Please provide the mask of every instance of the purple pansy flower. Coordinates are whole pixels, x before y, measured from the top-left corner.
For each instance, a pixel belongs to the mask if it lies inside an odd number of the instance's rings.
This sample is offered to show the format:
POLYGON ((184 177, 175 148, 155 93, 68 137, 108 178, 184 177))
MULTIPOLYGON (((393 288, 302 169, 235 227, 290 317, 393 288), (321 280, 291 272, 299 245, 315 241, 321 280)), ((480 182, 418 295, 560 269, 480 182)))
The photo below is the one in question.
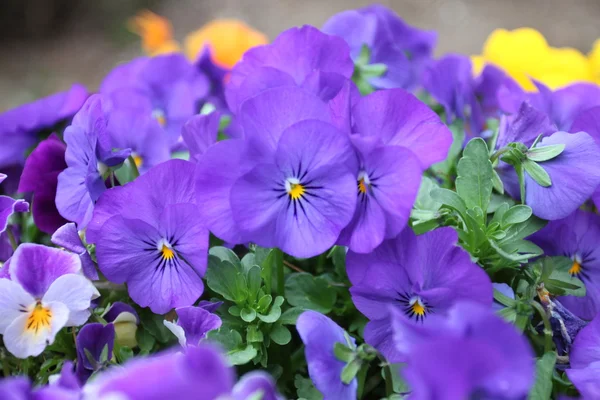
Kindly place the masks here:
POLYGON ((139 316, 133 307, 128 304, 121 302, 114 302, 103 317, 108 322, 113 324, 116 335, 116 342, 121 346, 126 346, 132 348, 137 347, 137 340, 136 338, 137 328, 140 322, 139 316))
MULTIPOLYGON (((498 149, 511 142, 519 142, 529 147, 540 134, 543 138, 537 143, 536 148, 552 145, 565 145, 564 150, 556 157, 538 164, 549 174, 552 184, 548 187, 544 187, 538 184, 529 174, 525 172, 525 203, 531 207, 535 215, 543 219, 552 220, 564 218, 571 214, 593 194, 600 184, 600 147, 591 136, 584 132, 572 133, 558 131, 548 120, 546 115, 525 102, 521 106, 518 114, 502 118, 498 138, 498 149)), ((517 176, 513 168, 501 162, 498 172, 504 183, 506 191, 515 198, 519 198, 519 186, 517 176)))
POLYGON ((200 306, 198 307, 189 306, 187 307, 176 308, 176 312, 178 317, 177 321, 173 322, 165 320, 164 324, 178 339, 179 343, 182 347, 193 346, 197 346, 206 336, 209 331, 217 329, 221 326, 222 320, 216 315, 200 306))
POLYGON ((424 170, 434 163, 441 162, 446 158, 452 142, 452 134, 446 125, 442 123, 437 114, 411 94, 401 89, 389 89, 375 92, 360 99, 352 109, 352 115, 353 121, 352 132, 364 137, 377 137, 385 145, 408 147, 419 159, 424 170))
POLYGON ((422 169, 419 159, 407 148, 399 146, 384 146, 377 137, 353 135, 352 141, 359 156, 358 189, 357 204, 353 219, 344 229, 339 238, 338 243, 348 245, 353 252, 368 253, 381 244, 384 239, 395 237, 405 226, 408 219, 421 182, 422 169))
POLYGON ((375 88, 398 88, 411 89, 418 85, 423 68, 431 59, 438 35, 433 31, 425 31, 408 25, 388 8, 378 5, 372 5, 360 9, 344 11, 333 16, 324 24, 323 31, 329 34, 340 36, 347 42, 350 48, 352 59, 357 60, 364 45, 368 46, 371 53, 370 62, 383 64, 388 68, 382 76, 368 79, 375 88))
POLYGON ((229 71, 215 64, 212 60, 210 46, 204 46, 193 65, 208 78, 210 86, 209 92, 205 99, 206 102, 214 105, 217 110, 222 111, 227 111, 227 107, 224 89, 225 78, 229 71))
MULTIPOLYGON (((14 199, 8 196, 0 196, 0 234, 4 233, 7 230, 9 218, 16 212, 29 212, 29 203, 21 199, 14 199)), ((0 184, 8 177, 5 174, 0 173, 0 184)))
POLYGON ((58 182, 58 175, 68 167, 65 161, 66 146, 54 133, 49 138, 42 141, 33 151, 26 160, 19 184, 18 191, 22 193, 25 192, 32 192, 35 200, 32 207, 32 212, 35 224, 41 231, 50 234, 54 233, 58 228, 67 222, 58 212, 55 201, 58 182))
POLYGON ((90 314, 90 301, 100 295, 93 284, 81 274, 81 263, 78 256, 62 250, 34 244, 21 244, 11 259, 9 269, 11 280, 0 278, 0 330, 6 348, 15 356, 21 358, 39 355, 47 345, 52 343, 59 330, 66 326, 78 326, 86 322, 90 314))
POLYGON ((534 381, 534 355, 526 338, 519 334, 515 327, 494 314, 490 307, 470 302, 460 302, 451 308, 447 316, 437 315, 432 316, 433 324, 416 324, 402 313, 394 309, 390 309, 393 328, 393 341, 401 360, 407 364, 401 372, 412 390, 411 398, 449 400, 475 397, 484 398, 520 399, 526 397, 534 381))
POLYGON ((423 75, 423 87, 444 107, 447 121, 451 122, 456 118, 469 121, 468 131, 475 135, 480 134, 485 125, 485 116, 492 116, 498 113, 498 104, 496 98, 496 94, 504 80, 504 73, 496 67, 490 65, 486 66, 479 77, 473 76, 471 59, 463 55, 449 54, 436 61, 426 69, 423 75))
POLYGON ((170 352, 146 358, 134 359, 124 365, 124 368, 113 368, 101 374, 83 389, 83 400, 89 400, 116 398, 126 398, 132 400, 160 400, 168 398, 183 400, 211 400, 227 394, 231 391, 234 383, 234 371, 228 366, 225 358, 211 346, 205 345, 197 347, 190 347, 183 353, 170 352))
POLYGON ((76 344, 77 350, 77 359, 76 374, 82 386, 94 372, 102 368, 104 363, 111 360, 115 338, 115 329, 113 324, 102 325, 101 323, 91 323, 82 327, 77 336, 76 344), (108 352, 104 355, 102 354, 106 346, 108 352), (88 358, 92 356, 93 362, 88 358), (104 356, 107 359, 100 359, 104 356))
POLYGON ((96 254, 99 268, 108 280, 117 283, 127 283, 130 297, 142 307, 150 307, 153 312, 163 314, 174 308, 193 304, 203 292, 202 276, 205 272, 207 263, 208 233, 199 214, 199 208, 196 203, 193 182, 194 164, 183 160, 171 160, 158 165, 125 186, 114 188, 104 193, 98 202, 86 234, 88 242, 96 244, 96 254))
POLYGON ((532 241, 541 247, 547 256, 565 256, 572 259, 573 263, 569 272, 583 281, 586 287, 586 295, 582 297, 572 296, 560 297, 560 302, 581 319, 592 320, 600 311, 600 248, 598 244, 600 240, 600 216, 589 212, 578 210, 564 219, 552 221, 544 228, 530 237, 532 241))
POLYGON ((261 399, 259 400, 283 400, 284 398, 277 393, 276 387, 272 377, 268 373, 261 371, 253 371, 244 375, 236 384, 231 392, 231 396, 236 400, 250 400, 256 397, 261 399))
POLYGON ((217 111, 208 114, 195 116, 186 122, 182 129, 182 139, 189 149, 190 157, 190 161, 197 162, 202 155, 206 152, 209 147, 217 142, 221 113, 217 111))
POLYGON ((134 109, 142 115, 152 117, 157 125, 163 128, 166 134, 168 143, 173 146, 179 139, 183 124, 199 110, 199 102, 209 93, 209 80, 181 54, 169 54, 148 58, 139 58, 116 68, 106 77, 100 87, 100 92, 110 98, 117 108, 134 109))
POLYGON ((230 78, 225 90, 226 99, 231 111, 237 115, 244 100, 248 99, 269 88, 282 87, 302 87, 318 96, 325 101, 329 101, 336 96, 353 73, 354 66, 350 57, 348 45, 339 37, 328 35, 311 26, 305 26, 298 28, 292 28, 283 32, 270 44, 255 47, 247 51, 240 62, 235 65, 231 72, 230 78))
POLYGON ((105 183, 102 175, 107 166, 113 166, 120 163, 129 156, 131 150, 125 149, 114 153, 110 140, 108 111, 109 105, 100 95, 92 95, 75 116, 72 123, 64 132, 64 137, 67 147, 65 158, 68 167, 58 175, 58 182, 56 198, 56 205, 59 212, 66 219, 77 223, 80 229, 84 229, 91 217, 95 202, 106 189, 105 183))
POLYGON ((305 356, 307 361, 309 374, 315 386, 324 395, 324 400, 345 399, 356 398, 357 386, 357 380, 353 379, 350 383, 346 384, 341 380, 341 373, 346 363, 336 358, 334 351, 335 344, 339 343, 345 346, 355 347, 355 341, 339 326, 329 318, 315 311, 305 311, 298 318, 296 326, 305 347, 305 356))
MULTIPOLYGON (((600 148, 600 106, 595 106, 584 111, 578 114, 573 123, 570 130, 572 132, 585 132, 594 138, 596 143, 600 148)), ((600 185, 591 197, 597 208, 600 208, 600 185)))
POLYGON ((69 251, 78 254, 81 260, 82 268, 85 275, 92 280, 98 280, 99 278, 95 265, 87 249, 83 243, 75 224, 73 223, 67 223, 56 230, 51 238, 52 243, 64 248, 69 251))
POLYGON ((534 81, 538 91, 534 92, 526 92, 515 82, 507 78, 498 93, 498 100, 503 111, 510 113, 517 113, 523 101, 527 101, 538 110, 548 115, 551 122, 557 126, 558 130, 573 132, 578 132, 572 129, 572 124, 579 115, 586 110, 596 106, 600 106, 600 86, 590 83, 576 83, 553 91, 540 82, 534 81))
POLYGON ((600 314, 593 319, 593 321, 580 331, 576 337, 571 350, 570 357, 570 368, 566 372, 569 377, 584 399, 594 399, 600 396, 600 365, 600 314))
POLYGON ((422 322, 427 325, 432 314, 445 314, 457 301, 469 300, 492 307, 493 291, 489 277, 480 267, 472 262, 468 253, 457 246, 458 234, 451 228, 445 226, 417 237, 410 228, 404 229, 397 238, 385 241, 370 254, 358 254, 349 250, 347 257, 347 272, 352 285, 350 292, 355 306, 370 320, 365 329, 365 340, 384 354, 390 362, 398 362, 398 356, 391 340, 388 308, 391 306, 403 313, 414 322, 422 322))
POLYGON ((25 152, 37 142, 37 133, 44 129, 51 128, 59 122, 73 116, 81 107, 88 95, 86 88, 76 83, 68 91, 55 94, 15 108, 0 114, 0 138, 2 145, 0 152, 0 170, 4 171, 6 167, 13 165, 22 165, 25 160, 25 152))
POLYGON ((312 256, 324 251, 335 243, 341 231, 351 220, 356 205, 356 161, 348 136, 332 126, 330 108, 317 97, 299 88, 289 87, 267 90, 245 102, 239 116, 246 138, 222 141, 210 147, 199 160, 196 171, 196 189, 199 204, 204 204, 199 214, 214 234, 230 243, 241 243, 251 240, 262 246, 279 247, 290 254, 300 257, 312 256), (283 103, 287 112, 279 112, 283 103))

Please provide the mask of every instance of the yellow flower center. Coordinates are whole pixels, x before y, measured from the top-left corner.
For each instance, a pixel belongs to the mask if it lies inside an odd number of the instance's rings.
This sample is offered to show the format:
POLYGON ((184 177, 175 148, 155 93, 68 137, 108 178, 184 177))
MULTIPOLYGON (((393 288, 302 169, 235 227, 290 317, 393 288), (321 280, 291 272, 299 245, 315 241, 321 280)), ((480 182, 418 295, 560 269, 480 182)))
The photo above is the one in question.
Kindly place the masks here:
POLYGON ((305 189, 303 185, 299 183, 290 183, 290 187, 288 191, 289 196, 294 200, 296 200, 300 198, 305 193, 305 189))
POLYGON ((173 249, 169 247, 165 244, 163 244, 161 249, 162 257, 167 260, 173 259, 175 255, 173 249))
POLYGON ((143 159, 142 157, 138 155, 134 155, 133 158, 135 164, 138 168, 142 166, 143 164, 143 159))
POLYGON ((26 325, 26 330, 30 332, 35 332, 36 334, 42 329, 50 329, 50 324, 52 316, 52 312, 47 308, 43 307, 39 301, 31 312, 27 320, 26 325))
POLYGON ((166 123, 167 123, 166 118, 164 111, 163 111, 159 109, 155 109, 152 113, 152 117, 158 122, 161 127, 165 127, 166 123))
POLYGON ((574 260, 572 265, 568 272, 569 272, 570 275, 575 276, 579 274, 581 272, 582 268, 581 264, 576 260, 574 260))
POLYGON ((425 315, 426 311, 425 306, 423 305, 418 301, 411 306, 412 312, 416 315, 420 317, 422 317, 425 315))
POLYGON ((365 184, 365 182, 363 178, 362 178, 358 180, 358 186, 359 192, 364 194, 367 192, 367 188, 365 184))

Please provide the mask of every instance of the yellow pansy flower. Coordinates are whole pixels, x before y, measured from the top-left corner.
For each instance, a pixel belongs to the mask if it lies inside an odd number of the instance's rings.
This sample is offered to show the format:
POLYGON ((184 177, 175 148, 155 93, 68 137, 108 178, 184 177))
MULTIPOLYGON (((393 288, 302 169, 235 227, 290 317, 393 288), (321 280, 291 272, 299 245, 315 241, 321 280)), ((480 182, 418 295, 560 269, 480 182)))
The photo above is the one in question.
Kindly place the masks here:
POLYGON ((501 29, 496 30, 490 34, 485 43, 481 55, 473 57, 474 69, 480 68, 487 63, 494 64, 502 69, 526 90, 535 92, 536 88, 531 79, 537 80, 554 89, 576 82, 586 82, 593 81, 592 69, 589 61, 581 52, 572 48, 552 48, 541 33, 531 28, 520 28, 512 31, 501 29))
POLYGON ((591 67, 594 80, 598 83, 600 83, 600 39, 597 39, 594 43, 591 51, 588 56, 591 67))
MULTIPOLYGON (((253 29, 241 21, 230 19, 219 19, 210 22, 200 29, 189 34, 184 40, 184 50, 187 57, 193 61, 205 45, 210 47, 212 60, 221 67, 230 68, 237 63, 249 48, 268 43, 268 38, 260 32, 253 29)), ((155 55, 182 51, 180 45, 173 37, 173 32, 171 24, 167 19, 149 11, 145 10, 130 20, 129 26, 131 30, 142 38, 142 46, 145 52, 150 55, 155 55)))

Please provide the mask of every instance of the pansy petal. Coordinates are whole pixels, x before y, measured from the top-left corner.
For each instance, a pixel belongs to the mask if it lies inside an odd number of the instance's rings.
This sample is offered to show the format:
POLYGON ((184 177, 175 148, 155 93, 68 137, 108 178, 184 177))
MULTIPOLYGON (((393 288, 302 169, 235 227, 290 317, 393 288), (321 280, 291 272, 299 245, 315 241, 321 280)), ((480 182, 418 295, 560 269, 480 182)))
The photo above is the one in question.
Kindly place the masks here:
POLYGON ((232 391, 233 400, 247 400, 260 394, 262 400, 278 400, 282 399, 277 393, 276 386, 272 376, 263 371, 253 371, 246 374, 237 382, 232 391))
POLYGON ((183 328, 179 325, 173 322, 164 319, 163 323, 165 327, 175 335, 178 340, 179 345, 183 347, 187 347, 187 340, 185 332, 183 328))
POLYGON ((23 306, 27 307, 35 303, 35 299, 28 293, 17 283, 3 277, 0 281, 0 334, 3 334, 7 327, 18 317, 23 314, 20 310, 24 307, 23 306))
POLYGON ((25 212, 29 211, 29 203, 21 199, 17 200, 7 196, 0 196, 0 233, 4 232, 8 225, 8 220, 14 213, 19 212, 25 212))
POLYGON ((21 284, 23 288, 36 298, 41 299, 52 284, 57 279, 61 276, 68 274, 76 274, 80 272, 81 268, 81 263, 77 255, 58 249, 36 244, 21 244, 17 249, 11 259, 10 270, 10 275, 13 280, 21 284))
POLYGON ((57 302, 44 304, 44 306, 51 314, 50 327, 44 327, 39 330, 28 328, 30 321, 30 313, 23 313, 12 322, 5 330, 3 336, 4 344, 9 352, 19 358, 26 358, 30 356, 37 356, 43 352, 46 346, 53 343, 56 335, 65 325, 69 317, 69 310, 64 304, 57 302))
POLYGON ((201 156, 206 152, 209 147, 217 142, 217 138, 221 114, 218 112, 213 112, 207 115, 198 115, 193 117, 185 123, 182 129, 182 136, 184 141, 188 147, 190 152, 190 159, 197 162, 201 156))
POLYGON ((213 330, 218 329, 221 325, 221 320, 217 315, 199 307, 183 307, 176 310, 178 317, 177 324, 183 328, 188 345, 197 345, 205 337, 207 332, 213 330))
POLYGON ((69 318, 66 323, 66 326, 78 326, 84 324, 91 314, 90 307, 91 300, 101 296, 96 288, 88 279, 81 275, 71 274, 67 274, 59 277, 52 283, 46 292, 42 300, 44 303, 51 302, 59 302, 67 306, 69 310, 69 318))

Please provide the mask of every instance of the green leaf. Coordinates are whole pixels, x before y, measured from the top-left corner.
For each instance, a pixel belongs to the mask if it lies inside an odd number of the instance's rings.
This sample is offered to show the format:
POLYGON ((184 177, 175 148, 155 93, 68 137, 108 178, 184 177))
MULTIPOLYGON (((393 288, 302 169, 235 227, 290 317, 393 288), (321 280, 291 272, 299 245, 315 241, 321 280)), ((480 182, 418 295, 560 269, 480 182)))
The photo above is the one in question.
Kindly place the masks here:
POLYGON ((407 383, 404 379, 402 375, 402 371, 407 365, 403 363, 390 364, 393 388, 394 392, 399 393, 406 393, 410 392, 410 388, 407 383))
POLYGON ((363 44, 360 51, 359 55, 356 61, 356 64, 361 66, 366 65, 369 63, 371 56, 371 52, 368 46, 369 45, 363 44))
POLYGON ((533 161, 529 160, 525 160, 522 165, 530 177, 534 180, 540 185, 544 187, 548 187, 552 185, 551 179, 549 175, 540 165, 533 161))
POLYGON ((148 308, 142 308, 138 313, 142 325, 145 330, 149 333, 159 342, 164 344, 174 340, 175 339, 171 332, 164 324, 164 316, 155 314, 151 312, 148 308))
POLYGON ((241 267, 241 262, 236 254, 230 249, 225 247, 220 246, 216 246, 209 249, 209 255, 215 256, 222 261, 229 261, 237 267, 241 267))
POLYGON ((493 292, 494 299, 505 306, 509 307, 515 304, 516 302, 515 300, 505 295, 496 289, 494 289, 493 292))
POLYGON ((123 346, 119 348, 119 358, 122 364, 123 363, 124 363, 130 359, 133 358, 134 354, 132 349, 126 346, 123 346))
POLYGON ((492 183, 493 187, 498 193, 503 194, 504 194, 504 185, 496 170, 494 168, 492 171, 492 183))
POLYGON ((256 257, 255 253, 249 252, 242 258, 241 263, 243 270, 247 273, 249 272, 252 267, 257 266, 261 267, 259 265, 256 261, 256 257))
POLYGON ((262 343, 264 340, 264 336, 262 332, 258 327, 257 325, 250 325, 247 327, 246 334, 246 341, 249 343, 262 343))
MULTIPOLYGON (((277 302, 274 302, 270 310, 267 314, 260 313, 258 314, 258 318, 262 321, 266 323, 273 323, 280 319, 281 313, 281 304, 277 304, 277 302)), ((281 297, 277 296, 276 300, 281 297)))
POLYGON ((355 358, 355 351, 342 343, 336 342, 334 346, 334 353, 335 357, 339 360, 347 363, 348 362, 355 358))
POLYGON ((434 189, 439 187, 431 178, 423 177, 421 183, 411 214, 411 218, 413 219, 413 226, 432 220, 437 219, 440 215, 440 209, 442 204, 431 197, 431 191, 434 189))
POLYGON ((294 385, 297 391, 297 395, 299 400, 323 400, 323 395, 315 388, 313 383, 311 379, 305 378, 298 374, 294 378, 294 385))
POLYGON ((343 279, 347 279, 346 268, 346 258, 347 248, 344 246, 334 246, 328 254, 328 258, 331 258, 333 264, 335 269, 336 274, 343 279))
POLYGON ((341 374, 341 379, 343 383, 348 384, 353 380, 360 369, 362 362, 360 359, 354 359, 345 365, 347 366, 342 369, 341 374))
POLYGON ((238 317, 240 316, 241 312, 241 310, 239 306, 233 305, 228 308, 228 313, 233 316, 238 317))
POLYGON ((543 261, 546 262, 551 262, 555 265, 548 278, 544 280, 544 285, 549 292, 555 295, 569 295, 581 297, 586 295, 586 291, 585 284, 580 279, 575 276, 571 276, 569 270, 573 264, 573 261, 567 257, 553 257, 543 261))
POLYGON ((247 344, 245 348, 239 349, 235 349, 227 353, 228 361, 233 365, 242 365, 246 364, 256 357, 258 353, 255 347, 251 344, 247 344))
POLYGON ((468 143, 463 152, 463 157, 459 160, 457 168, 456 190, 458 194, 464 201, 468 209, 478 207, 483 210, 487 210, 493 186, 493 168, 489 158, 489 154, 487 146, 484 140, 480 138, 474 138, 468 143))
POLYGON ((386 73, 388 68, 386 64, 380 63, 375 63, 371 64, 368 64, 360 67, 360 72, 361 76, 367 79, 370 78, 379 77, 386 73))
POLYGON ((240 317, 246 322, 250 323, 254 321, 256 319, 257 315, 257 311, 251 308, 243 308, 240 313, 240 317))
POLYGON ((556 352, 548 352, 536 361, 536 372, 535 383, 528 396, 528 400, 546 400, 551 398, 552 390, 552 379, 557 358, 556 352))
POLYGON ((260 266, 253 266, 248 270, 247 275, 248 294, 249 301, 252 303, 257 300, 257 296, 262 284, 261 271, 260 266))
POLYGON ((458 212, 464 220, 466 213, 466 205, 463 199, 455 192, 447 189, 439 188, 434 188, 430 193, 432 199, 449 207, 453 209, 458 212))
POLYGON ((107 345, 106 343, 101 352, 99 360, 101 364, 103 364, 110 360, 108 358, 109 349, 108 344, 107 345))
POLYGON ((550 145, 546 146, 538 147, 528 150, 526 154, 528 159, 537 162, 541 162, 549 160, 555 158, 563 152, 565 148, 565 144, 558 144, 554 145, 550 145))
POLYGON ((268 294, 263 296, 259 299, 259 300, 257 304, 257 310, 260 312, 264 312, 268 310, 268 308, 271 304, 272 300, 272 296, 268 294))
POLYGON ((528 236, 538 231, 544 227, 548 222, 533 216, 522 223, 515 224, 510 226, 506 229, 507 235, 505 238, 498 242, 500 245, 523 239, 528 236))
POLYGON ((237 266, 227 259, 219 261, 216 256, 211 254, 209 257, 208 268, 205 276, 207 283, 211 290, 220 294, 227 300, 234 302, 239 305, 243 304, 248 297, 248 291, 245 274, 238 260, 237 266))
POLYGON ((89 349, 84 347, 84 353, 86 357, 87 360, 94 370, 96 369, 98 365, 98 361, 96 360, 92 354, 89 349))
POLYGON ((138 344, 140 351, 149 353, 153 348, 156 342, 155 338, 145 329, 138 328, 136 332, 136 340, 138 344))
POLYGON ((517 318, 517 313, 515 309, 511 307, 505 307, 498 311, 497 310, 497 314, 501 316, 504 320, 510 323, 515 323, 515 322, 517 318))
POLYGON ((505 212, 502 218, 502 226, 518 224, 524 222, 531 217, 532 213, 532 209, 526 205, 515 205, 509 209, 505 212))
POLYGON ((465 138, 464 122, 459 119, 455 119, 453 123, 448 126, 452 134, 453 140, 447 156, 444 161, 434 164, 431 167, 434 172, 438 175, 444 176, 445 175, 449 175, 456 164, 456 161, 462 152, 465 138))
POLYGON ((273 328, 270 333, 270 337, 273 341, 279 345, 284 345, 288 344, 291 340, 291 334, 288 328, 280 324, 276 324, 273 328))
POLYGON ((292 307, 287 310, 282 314, 280 319, 278 320, 282 324, 291 325, 295 325, 298 317, 301 314, 305 311, 307 311, 303 308, 299 307, 292 307))
POLYGON ((315 277, 308 273, 295 273, 290 275, 285 284, 285 296, 287 300, 291 305, 313 310, 326 314, 332 311, 337 297, 336 291, 329 284, 326 280, 320 277, 315 277))

